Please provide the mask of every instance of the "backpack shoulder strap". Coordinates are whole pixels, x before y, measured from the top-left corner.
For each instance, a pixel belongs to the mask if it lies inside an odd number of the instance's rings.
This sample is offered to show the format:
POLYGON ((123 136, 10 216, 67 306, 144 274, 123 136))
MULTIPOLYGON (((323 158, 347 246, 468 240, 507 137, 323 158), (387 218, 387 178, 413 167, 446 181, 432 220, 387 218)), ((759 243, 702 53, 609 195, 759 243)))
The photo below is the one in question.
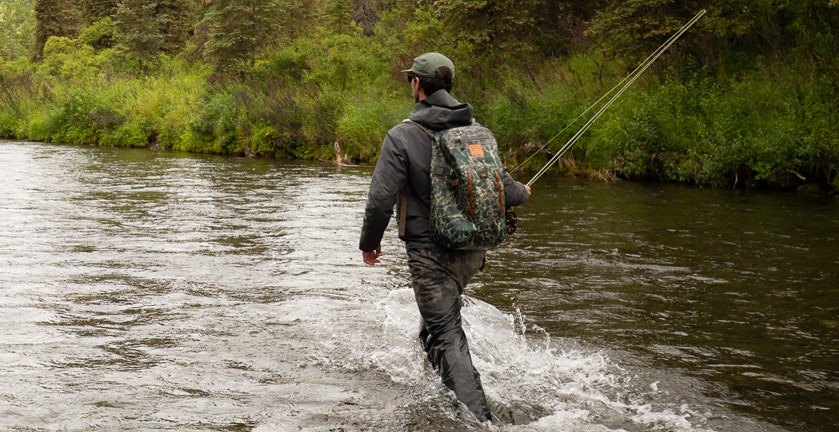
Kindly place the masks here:
MULTIPOLYGON (((421 129, 428 135, 433 138, 434 138, 434 132, 433 132, 421 124, 408 118, 407 118, 403 120, 403 123, 408 123, 413 124, 420 128, 421 129)), ((482 126, 481 124, 474 120, 472 117, 470 125, 482 126)))
POLYGON ((435 138, 434 133, 430 130, 424 126, 417 122, 410 119, 407 119, 403 120, 403 123, 409 123, 415 125, 425 132, 427 135, 433 139, 435 138))

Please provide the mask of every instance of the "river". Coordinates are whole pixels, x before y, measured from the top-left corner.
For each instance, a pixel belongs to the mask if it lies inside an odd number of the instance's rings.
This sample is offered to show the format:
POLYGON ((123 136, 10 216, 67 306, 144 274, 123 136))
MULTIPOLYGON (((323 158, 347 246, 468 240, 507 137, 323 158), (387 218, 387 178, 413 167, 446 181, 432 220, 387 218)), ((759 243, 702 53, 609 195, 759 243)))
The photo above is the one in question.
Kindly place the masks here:
MULTIPOLYGON (((371 168, 272 160, 201 156, 145 151, 0 141, 0 431, 455 431, 477 429, 458 409, 425 361, 416 339, 419 321, 402 250, 393 225, 386 233, 382 266, 363 266, 357 242, 371 168)), ((465 297, 464 318, 472 352, 501 431, 834 431, 839 421, 839 253, 839 205, 835 198, 764 192, 697 189, 686 186, 544 177, 535 185, 532 199, 517 210, 519 231, 489 255, 486 270, 475 278, 465 297)))

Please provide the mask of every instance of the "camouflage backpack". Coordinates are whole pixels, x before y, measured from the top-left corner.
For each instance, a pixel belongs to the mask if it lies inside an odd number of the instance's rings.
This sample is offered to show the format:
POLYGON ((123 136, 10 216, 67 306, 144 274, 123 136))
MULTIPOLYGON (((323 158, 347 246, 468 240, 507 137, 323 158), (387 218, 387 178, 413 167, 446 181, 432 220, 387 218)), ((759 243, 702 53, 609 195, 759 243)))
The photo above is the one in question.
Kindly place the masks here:
POLYGON ((453 249, 486 249, 499 245, 507 235, 505 197, 502 176, 504 168, 497 150, 497 143, 490 130, 477 123, 465 126, 433 132, 415 122, 407 120, 423 129, 432 139, 430 216, 431 220, 431 238, 436 244, 453 249))

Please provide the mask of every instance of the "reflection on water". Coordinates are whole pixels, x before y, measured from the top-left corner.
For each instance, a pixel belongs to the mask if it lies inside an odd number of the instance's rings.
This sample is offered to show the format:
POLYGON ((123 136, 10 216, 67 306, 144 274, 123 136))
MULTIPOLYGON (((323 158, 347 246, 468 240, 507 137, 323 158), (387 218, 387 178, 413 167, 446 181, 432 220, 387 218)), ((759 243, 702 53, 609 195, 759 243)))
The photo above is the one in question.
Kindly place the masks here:
MULTIPOLYGON (((331 166, 263 160, 187 156, 138 150, 67 147, 28 143, 0 143, 0 327, 0 430, 348 430, 464 430, 475 426, 453 409, 453 400, 425 363, 415 336, 419 320, 407 279, 402 248, 391 229, 385 240, 385 265, 372 268, 362 266, 356 244, 370 171, 367 167, 336 172, 331 166)), ((503 431, 721 431, 830 430, 837 421, 836 279, 839 261, 833 245, 839 233, 839 210, 834 200, 802 198, 794 195, 702 190, 660 185, 606 184, 542 178, 531 201, 518 210, 520 230, 491 255, 487 271, 476 279, 463 311, 472 351, 503 431)))

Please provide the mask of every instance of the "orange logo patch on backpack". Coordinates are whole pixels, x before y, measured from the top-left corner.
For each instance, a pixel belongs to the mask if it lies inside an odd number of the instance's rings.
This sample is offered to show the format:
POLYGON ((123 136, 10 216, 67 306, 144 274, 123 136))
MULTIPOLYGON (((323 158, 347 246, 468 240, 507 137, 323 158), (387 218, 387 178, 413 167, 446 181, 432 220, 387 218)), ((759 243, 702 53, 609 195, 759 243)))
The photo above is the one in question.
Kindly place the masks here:
POLYGON ((484 157, 484 153, 483 148, 480 144, 470 144, 469 147, 470 153, 473 158, 482 158, 484 157))

